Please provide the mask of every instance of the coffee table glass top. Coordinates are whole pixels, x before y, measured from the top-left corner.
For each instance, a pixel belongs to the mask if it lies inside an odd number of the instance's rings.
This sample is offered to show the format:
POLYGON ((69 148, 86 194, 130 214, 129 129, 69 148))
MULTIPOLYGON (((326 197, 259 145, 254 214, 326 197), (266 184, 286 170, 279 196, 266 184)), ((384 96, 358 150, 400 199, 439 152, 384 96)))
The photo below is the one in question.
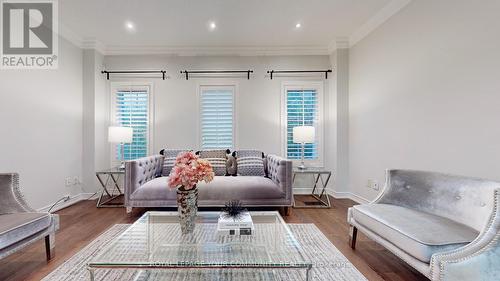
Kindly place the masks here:
POLYGON ((147 212, 123 233, 117 237, 96 257, 87 265, 92 268, 202 268, 311 268, 312 264, 303 256, 301 247, 278 212, 250 212, 255 228, 250 236, 221 236, 217 234, 217 222, 220 212, 199 212, 194 233, 182 236, 177 212, 147 212))

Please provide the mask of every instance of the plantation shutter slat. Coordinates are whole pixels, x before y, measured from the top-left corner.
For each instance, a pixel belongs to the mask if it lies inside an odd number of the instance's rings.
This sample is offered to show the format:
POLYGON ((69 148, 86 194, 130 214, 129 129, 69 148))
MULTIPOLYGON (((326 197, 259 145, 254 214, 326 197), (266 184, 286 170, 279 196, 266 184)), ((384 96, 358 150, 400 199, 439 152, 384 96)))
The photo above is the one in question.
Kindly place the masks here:
MULTIPOLYGON (((293 143, 293 128, 297 126, 316 126, 318 119, 318 95, 317 90, 313 89, 313 90, 286 90, 287 130, 287 159, 301 159, 302 148, 300 143, 293 143)), ((304 158, 308 160, 313 160, 318 158, 318 146, 317 141, 315 143, 305 144, 304 154, 304 158)))
POLYGON ((201 93, 201 143, 202 149, 227 148, 233 148, 234 108, 234 94, 232 90, 225 88, 206 87, 208 88, 202 88, 201 93))
MULTIPOLYGON (((149 102, 150 96, 148 90, 144 89, 131 89, 129 90, 117 90, 115 93, 115 115, 114 113, 115 121, 118 126, 131 127, 133 128, 133 142, 129 144, 124 144, 124 160, 131 160, 147 156, 148 152, 149 114, 149 102)), ((115 159, 121 159, 121 151, 118 145, 115 148, 115 159)))

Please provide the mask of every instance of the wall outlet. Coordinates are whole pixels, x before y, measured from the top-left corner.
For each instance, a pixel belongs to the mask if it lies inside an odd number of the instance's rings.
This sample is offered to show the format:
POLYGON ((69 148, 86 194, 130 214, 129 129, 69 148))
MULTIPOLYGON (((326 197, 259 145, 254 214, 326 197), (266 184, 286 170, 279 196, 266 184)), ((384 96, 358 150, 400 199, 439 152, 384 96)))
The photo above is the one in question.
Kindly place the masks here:
POLYGON ((81 182, 79 176, 75 176, 74 178, 73 176, 73 185, 77 185, 81 184, 81 182))
POLYGON ((379 185, 377 181, 372 179, 369 179, 367 182, 367 187, 371 189, 376 190, 378 191, 379 189, 379 185))

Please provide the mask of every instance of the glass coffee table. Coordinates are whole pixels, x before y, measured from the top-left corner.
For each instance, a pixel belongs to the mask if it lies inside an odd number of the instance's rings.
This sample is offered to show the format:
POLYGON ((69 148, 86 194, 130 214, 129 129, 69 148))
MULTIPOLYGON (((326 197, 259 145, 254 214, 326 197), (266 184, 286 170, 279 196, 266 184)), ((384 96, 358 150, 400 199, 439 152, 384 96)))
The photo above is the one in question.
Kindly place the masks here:
POLYGON ((88 263, 88 269, 90 273, 90 280, 94 281, 99 274, 100 269, 107 269, 118 270, 131 269, 134 275, 132 280, 288 280, 287 274, 300 274, 300 278, 304 280, 312 280, 312 263, 306 259, 298 242, 278 212, 250 212, 255 228, 251 235, 241 236, 218 235, 216 230, 219 212, 198 212, 196 225, 194 233, 182 236, 177 212, 147 212, 120 235, 112 240, 99 254, 88 263))

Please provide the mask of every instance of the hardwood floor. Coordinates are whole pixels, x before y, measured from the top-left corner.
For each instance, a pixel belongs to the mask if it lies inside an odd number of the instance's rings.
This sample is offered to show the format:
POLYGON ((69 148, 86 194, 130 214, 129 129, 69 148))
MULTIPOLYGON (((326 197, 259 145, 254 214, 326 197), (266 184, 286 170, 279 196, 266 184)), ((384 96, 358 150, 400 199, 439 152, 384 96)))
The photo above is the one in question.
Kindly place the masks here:
MULTIPOLYGON (((107 229, 115 224, 126 223, 132 223, 148 209, 135 209, 131 215, 127 215, 124 208, 105 208, 97 209, 94 201, 83 201, 57 212, 60 216, 61 227, 56 236, 56 248, 55 257, 49 262, 45 262, 45 248, 42 240, 0 261, 0 280, 16 281, 21 280, 39 280, 72 256, 107 229)), ((391 280, 396 281, 403 280, 414 281, 427 279, 422 275, 408 266, 402 261, 382 247, 366 238, 362 233, 358 233, 358 240, 356 250, 352 250, 348 244, 348 226, 346 220, 347 208, 356 203, 347 199, 332 199, 333 209, 293 209, 291 215, 284 219, 289 223, 314 223, 345 256, 370 280, 391 280)), ((299 200, 304 198, 297 196, 299 200)))

